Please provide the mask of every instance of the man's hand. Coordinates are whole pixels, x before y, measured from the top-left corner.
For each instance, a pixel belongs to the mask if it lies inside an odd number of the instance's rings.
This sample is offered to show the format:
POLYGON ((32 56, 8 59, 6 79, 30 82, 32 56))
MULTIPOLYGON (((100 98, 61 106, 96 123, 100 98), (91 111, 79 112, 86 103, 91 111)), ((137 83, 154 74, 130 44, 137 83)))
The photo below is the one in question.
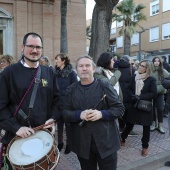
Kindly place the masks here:
POLYGON ((52 119, 50 119, 45 122, 45 126, 42 128, 46 129, 51 128, 51 134, 55 134, 55 130, 56 126, 55 120, 51 118, 52 119))
POLYGON ((95 110, 91 110, 87 115, 87 120, 90 121, 94 121, 98 120, 102 118, 102 114, 101 111, 95 110))
POLYGON ((80 117, 83 121, 84 120, 88 121, 87 116, 91 111, 92 109, 88 110, 85 110, 81 112, 80 117))
POLYGON ((33 133, 34 135, 34 130, 28 127, 21 127, 16 133, 16 135, 22 138, 26 138, 32 135, 33 133))
POLYGON ((98 120, 102 118, 102 114, 101 111, 89 109, 89 110, 82 111, 80 117, 82 120, 90 121, 94 121, 98 120))

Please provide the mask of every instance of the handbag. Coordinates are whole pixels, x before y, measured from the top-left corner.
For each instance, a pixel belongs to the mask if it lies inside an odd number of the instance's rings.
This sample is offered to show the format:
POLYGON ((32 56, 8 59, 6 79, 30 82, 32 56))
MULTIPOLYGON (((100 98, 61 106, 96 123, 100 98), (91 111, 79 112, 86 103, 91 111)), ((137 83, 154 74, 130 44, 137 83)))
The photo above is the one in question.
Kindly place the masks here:
POLYGON ((152 106, 153 106, 152 102, 144 100, 138 100, 137 103, 137 108, 140 110, 147 112, 151 112, 152 110, 152 106))

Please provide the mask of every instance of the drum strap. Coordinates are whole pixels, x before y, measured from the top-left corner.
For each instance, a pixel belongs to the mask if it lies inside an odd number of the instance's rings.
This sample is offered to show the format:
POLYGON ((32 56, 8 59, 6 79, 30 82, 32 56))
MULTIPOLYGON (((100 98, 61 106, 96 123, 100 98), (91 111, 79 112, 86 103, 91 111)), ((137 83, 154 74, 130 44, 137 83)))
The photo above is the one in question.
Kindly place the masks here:
POLYGON ((14 117, 15 117, 21 107, 22 104, 30 90, 32 86, 35 82, 35 80, 37 76, 40 66, 38 67, 37 68, 35 74, 29 86, 21 100, 19 104, 16 109, 15 114, 14 112, 14 117))
MULTIPOLYGON (((41 81, 40 77, 41 75, 41 68, 40 65, 37 73, 35 78, 34 76, 34 83, 35 81, 34 85, 30 101, 29 108, 29 115, 30 115, 32 109, 34 104, 35 99, 39 84, 41 81)), ((27 121, 28 124, 31 128, 31 125, 29 121, 29 117, 28 115, 24 113, 22 109, 19 109, 18 113, 19 113, 24 120, 27 121)))

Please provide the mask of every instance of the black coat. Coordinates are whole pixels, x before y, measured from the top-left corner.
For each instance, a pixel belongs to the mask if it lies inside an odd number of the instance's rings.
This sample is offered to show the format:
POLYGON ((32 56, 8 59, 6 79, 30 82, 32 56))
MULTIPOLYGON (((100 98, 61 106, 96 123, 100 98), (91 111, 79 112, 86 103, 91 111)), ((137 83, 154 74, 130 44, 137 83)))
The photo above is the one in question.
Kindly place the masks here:
POLYGON ((122 103, 118 100, 118 96, 116 92, 110 84, 101 80, 95 80, 92 84, 87 86, 83 86, 78 82, 74 84, 67 88, 67 94, 63 101, 63 112, 62 114, 63 118, 66 122, 70 122, 70 141, 69 145, 72 151, 82 158, 89 159, 91 142, 93 137, 97 147, 100 155, 102 159, 108 156, 117 151, 120 147, 120 143, 119 134, 115 120, 123 115, 124 111, 124 107, 122 103), (79 127, 78 124, 81 121, 80 116, 81 112, 87 109, 92 109, 100 100, 106 93, 106 98, 98 105, 96 109, 101 111, 104 110, 108 115, 99 120, 92 122, 93 121, 86 122, 83 127, 79 127))
POLYGON ((66 66, 61 70, 59 68, 55 68, 55 73, 57 77, 57 81, 59 88, 60 92, 59 90, 60 94, 60 101, 66 93, 66 88, 72 84, 73 83, 78 81, 77 79, 77 75, 74 70, 73 70, 71 65, 70 64, 66 66))
POLYGON ((166 62, 168 61, 164 61, 163 64, 163 68, 167 70, 169 73, 170 71, 170 65, 166 62))
MULTIPOLYGON (((133 107, 135 103, 133 102, 131 102, 131 107, 127 115, 127 121, 133 124, 143 125, 145 126, 149 126, 152 124, 153 114, 152 116, 152 111, 150 112, 145 112, 138 109, 134 107, 133 107)), ((156 79, 152 77, 148 77, 145 81, 144 79, 144 86, 142 90, 141 91, 141 95, 138 97, 142 100, 152 101, 157 94, 156 81, 156 79)), ((130 96, 135 95, 135 84, 136 86, 135 79, 135 75, 134 75, 129 87, 128 90, 129 97, 132 97, 130 96)))
MULTIPOLYGON (((5 70, 1 73, 0 80, 1 87, 0 90, 0 128, 8 131, 3 139, 3 143, 8 144, 11 139, 22 126, 28 126, 27 122, 17 113, 14 117, 15 108, 14 106, 19 104, 25 93, 35 73, 36 69, 34 68, 29 68, 25 67, 19 62, 12 65, 4 69, 5 70)), ((33 88, 31 88, 28 94, 22 103, 21 108, 27 115, 29 114, 29 120, 32 127, 40 126, 45 123, 48 119, 52 118, 56 120, 61 116, 58 110, 59 92, 56 76, 55 77, 54 73, 51 68, 45 66, 41 66, 41 76, 35 100, 33 108, 30 115, 28 109, 33 88)))
POLYGON ((123 97, 123 103, 126 109, 129 109, 130 105, 130 99, 127 93, 127 88, 128 88, 131 81, 133 74, 134 76, 135 69, 132 65, 132 67, 130 67, 130 63, 126 61, 120 61, 119 64, 119 70, 121 73, 121 75, 119 79, 119 83, 122 91, 123 97))
POLYGON ((169 112, 170 110, 170 76, 166 77, 168 78, 163 79, 162 84, 162 86, 168 90, 167 92, 167 96, 165 105, 166 109, 168 109, 169 112))

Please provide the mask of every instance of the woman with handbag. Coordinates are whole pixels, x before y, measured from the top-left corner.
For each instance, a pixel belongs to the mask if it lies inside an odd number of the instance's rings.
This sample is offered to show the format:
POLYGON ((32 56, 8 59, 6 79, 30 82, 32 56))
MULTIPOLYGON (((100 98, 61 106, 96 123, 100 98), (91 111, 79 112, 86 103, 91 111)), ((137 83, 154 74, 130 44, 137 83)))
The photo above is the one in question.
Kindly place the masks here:
MULTIPOLYGON (((167 93, 167 97, 166 101, 165 106, 168 111, 168 119, 169 133, 170 136, 170 74, 168 77, 162 80, 162 84, 164 88, 168 90, 167 93)), ((167 161, 167 163, 166 161, 164 165, 168 167, 170 167, 170 161, 167 161)))
POLYGON ((156 80, 157 90, 157 95, 154 100, 153 103, 153 119, 152 126, 150 128, 151 131, 156 130, 162 134, 165 134, 165 132, 162 125, 163 121, 163 117, 164 103, 164 94, 166 93, 166 89, 162 86, 162 79, 163 79, 169 76, 169 72, 163 68, 163 64, 161 58, 157 57, 154 57, 152 61, 154 66, 153 69, 153 76, 156 80))
POLYGON ((153 98, 155 97, 157 92, 156 85, 156 79, 151 76, 152 74, 152 64, 149 60, 144 60, 139 63, 138 73, 134 74, 134 75, 128 89, 128 93, 131 98, 131 108, 130 108, 126 118, 127 123, 126 127, 122 133, 121 136, 122 140, 120 145, 125 146, 125 142, 128 135, 133 128, 135 124, 144 126, 143 127, 143 133, 141 141, 142 141, 142 151, 141 155, 143 156, 147 156, 150 137, 150 126, 152 123, 152 109, 148 111, 139 110, 137 103, 138 104, 140 100, 143 100, 152 102, 153 98))

